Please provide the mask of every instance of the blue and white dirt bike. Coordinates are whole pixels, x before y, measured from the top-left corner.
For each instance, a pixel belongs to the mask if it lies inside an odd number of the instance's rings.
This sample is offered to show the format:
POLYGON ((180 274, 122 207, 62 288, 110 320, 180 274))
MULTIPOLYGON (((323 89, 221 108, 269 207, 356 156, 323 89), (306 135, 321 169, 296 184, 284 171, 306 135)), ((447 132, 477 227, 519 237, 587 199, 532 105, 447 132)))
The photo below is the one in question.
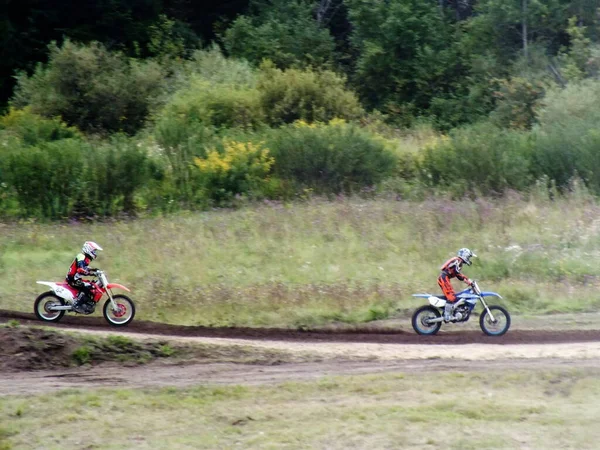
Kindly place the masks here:
MULTIPOLYGON (((490 336, 503 336, 508 330, 511 323, 511 317, 506 309, 498 305, 489 306, 483 298, 488 297, 495 297, 502 298, 498 293, 481 291, 477 283, 473 281, 470 287, 456 294, 456 299, 450 322, 456 323, 466 322, 469 318, 479 300, 484 309, 480 315, 480 326, 484 333, 490 336)), ((445 296, 428 294, 413 294, 414 297, 427 298, 430 304, 417 309, 412 316, 412 327, 419 335, 434 335, 439 331, 444 320, 443 315, 445 305, 447 301, 445 296)))

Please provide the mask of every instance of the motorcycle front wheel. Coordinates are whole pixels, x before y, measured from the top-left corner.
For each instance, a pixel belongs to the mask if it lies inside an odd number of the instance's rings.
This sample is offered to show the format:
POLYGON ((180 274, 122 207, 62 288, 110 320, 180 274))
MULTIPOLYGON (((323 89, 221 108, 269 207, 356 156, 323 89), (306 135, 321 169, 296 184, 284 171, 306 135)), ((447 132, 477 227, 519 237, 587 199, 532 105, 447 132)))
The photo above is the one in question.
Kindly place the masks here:
POLYGON ((489 310, 490 310, 494 319, 493 321, 485 308, 480 317, 480 327, 485 334, 489 336, 502 336, 507 332, 511 324, 511 316, 505 308, 498 306, 489 306, 489 310))
POLYGON ((64 316, 65 312, 64 310, 56 311, 49 309, 53 306, 61 306, 65 305, 65 300, 57 296, 53 292, 49 291, 38 296, 34 303, 34 312, 37 318, 46 322, 57 322, 64 316))
POLYGON ((108 323, 113 326, 118 327, 127 325, 133 320, 136 311, 134 302, 127 296, 119 294, 113 296, 114 301, 118 307, 115 311, 109 298, 105 303, 103 309, 103 314, 108 323))
POLYGON ((436 308, 430 305, 426 305, 416 310, 412 317, 412 326, 416 333, 420 335, 433 335, 437 333, 441 327, 441 322, 429 323, 429 319, 437 319, 441 317, 440 311, 436 308))

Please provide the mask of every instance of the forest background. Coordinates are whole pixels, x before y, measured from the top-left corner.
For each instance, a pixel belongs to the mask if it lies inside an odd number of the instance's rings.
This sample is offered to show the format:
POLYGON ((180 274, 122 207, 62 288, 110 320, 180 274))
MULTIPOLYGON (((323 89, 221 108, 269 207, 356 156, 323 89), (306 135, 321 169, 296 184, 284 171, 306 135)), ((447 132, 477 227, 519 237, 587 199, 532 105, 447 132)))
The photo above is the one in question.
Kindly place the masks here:
POLYGON ((434 1, 416 0, 223 1, 217 2, 113 0, 105 2, 76 2, 59 8, 28 1, 10 2, 2 11, 2 114, 0 123, 0 293, 5 308, 27 311, 36 292, 35 279, 61 278, 82 240, 93 239, 106 248, 100 264, 143 299, 141 318, 181 323, 308 326, 331 321, 360 322, 391 317, 397 310, 414 308, 408 293, 432 289, 439 265, 460 247, 471 247, 481 256, 468 274, 510 299, 510 311, 521 314, 597 311, 600 252, 597 196, 600 192, 600 18, 597 1, 527 0, 434 1))
POLYGON ((5 113, 0 119, 0 215, 6 218, 87 219, 124 215, 155 214, 220 206, 236 206, 256 200, 284 201, 345 194, 372 196, 384 193, 416 201, 442 194, 454 198, 503 195, 510 191, 526 193, 541 186, 552 196, 569 191, 575 181, 594 194, 600 193, 600 136, 597 126, 600 109, 600 35, 598 2, 587 0, 434 1, 294 0, 209 2, 136 0, 75 3, 60 8, 29 1, 9 2, 1 17, 0 102, 5 113))

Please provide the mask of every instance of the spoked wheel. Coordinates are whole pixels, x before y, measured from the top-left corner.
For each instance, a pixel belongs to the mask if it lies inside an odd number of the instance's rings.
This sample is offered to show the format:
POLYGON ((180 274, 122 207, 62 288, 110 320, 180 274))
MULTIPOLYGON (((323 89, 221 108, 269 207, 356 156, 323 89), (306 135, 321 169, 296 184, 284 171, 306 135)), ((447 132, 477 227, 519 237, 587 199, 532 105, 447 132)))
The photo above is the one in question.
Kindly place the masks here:
POLYGON ((507 310, 499 306, 488 306, 491 312, 494 320, 493 321, 485 308, 480 317, 480 327, 484 333, 490 336, 501 336, 507 332, 511 324, 511 317, 507 310))
POLYGON ((64 299, 57 297, 54 293, 49 291, 40 295, 35 301, 34 306, 34 312, 38 319, 47 322, 57 322, 64 316, 65 312, 64 310, 56 311, 49 309, 53 306, 60 306, 65 305, 64 299))
POLYGON ((417 334, 424 335, 433 335, 437 333, 441 327, 441 322, 430 323, 429 321, 433 319, 437 319, 441 317, 440 311, 436 308, 430 305, 426 305, 416 310, 412 317, 412 325, 417 334))
POLYGON ((114 301, 117 306, 116 310, 113 309, 110 299, 105 302, 103 309, 103 314, 108 323, 113 326, 124 326, 130 323, 133 319, 135 315, 135 304, 130 298, 124 295, 115 295, 113 297, 114 301))

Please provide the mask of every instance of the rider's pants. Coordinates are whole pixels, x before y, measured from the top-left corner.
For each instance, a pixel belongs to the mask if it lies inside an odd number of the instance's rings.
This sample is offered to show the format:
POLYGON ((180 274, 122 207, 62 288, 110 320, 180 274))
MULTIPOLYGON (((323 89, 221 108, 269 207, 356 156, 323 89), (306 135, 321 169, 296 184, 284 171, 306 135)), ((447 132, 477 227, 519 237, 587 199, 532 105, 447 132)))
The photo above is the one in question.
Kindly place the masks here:
POLYGON ((450 277, 446 273, 442 272, 438 278, 438 284, 440 287, 448 302, 452 303, 456 301, 456 295, 450 281, 450 277))
POLYGON ((92 283, 88 282, 84 280, 78 279, 79 280, 68 281, 68 284, 72 287, 76 289, 80 292, 82 292, 87 295, 90 300, 92 297, 92 290, 93 286, 92 283))

